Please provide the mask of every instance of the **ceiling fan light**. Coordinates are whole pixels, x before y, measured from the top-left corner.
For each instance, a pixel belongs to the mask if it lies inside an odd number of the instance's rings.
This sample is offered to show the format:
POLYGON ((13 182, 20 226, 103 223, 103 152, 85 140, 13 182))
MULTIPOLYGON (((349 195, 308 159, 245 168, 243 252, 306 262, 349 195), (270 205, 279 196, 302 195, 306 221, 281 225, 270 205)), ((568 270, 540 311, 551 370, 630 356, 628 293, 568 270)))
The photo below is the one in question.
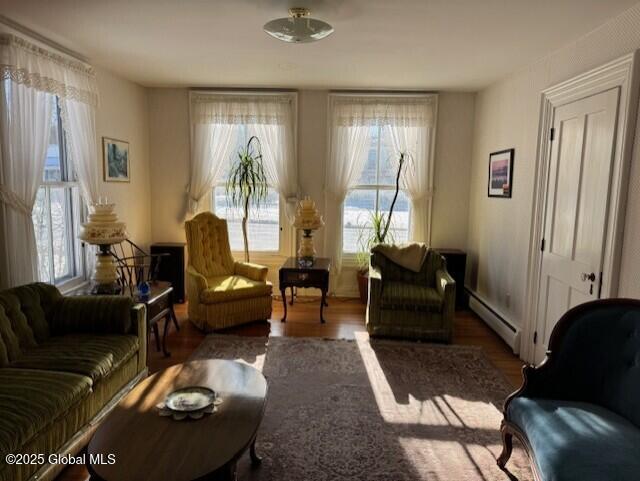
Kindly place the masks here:
POLYGON ((266 23, 263 28, 265 32, 277 39, 290 43, 306 43, 319 40, 331 34, 334 30, 331 25, 323 21, 315 19, 309 17, 309 10, 304 8, 291 8, 289 11, 290 17, 276 19, 266 23))

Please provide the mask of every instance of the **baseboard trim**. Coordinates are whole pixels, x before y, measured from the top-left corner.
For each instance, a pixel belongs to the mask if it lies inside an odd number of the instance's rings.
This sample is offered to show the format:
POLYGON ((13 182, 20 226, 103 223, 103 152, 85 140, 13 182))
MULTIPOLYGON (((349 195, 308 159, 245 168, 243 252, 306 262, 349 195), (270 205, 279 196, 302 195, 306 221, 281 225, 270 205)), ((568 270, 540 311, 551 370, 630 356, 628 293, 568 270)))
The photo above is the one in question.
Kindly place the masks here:
POLYGON ((518 355, 520 348, 520 339, 521 331, 493 309, 487 302, 471 290, 467 289, 469 296, 469 308, 475 313, 510 346, 514 353, 518 355))

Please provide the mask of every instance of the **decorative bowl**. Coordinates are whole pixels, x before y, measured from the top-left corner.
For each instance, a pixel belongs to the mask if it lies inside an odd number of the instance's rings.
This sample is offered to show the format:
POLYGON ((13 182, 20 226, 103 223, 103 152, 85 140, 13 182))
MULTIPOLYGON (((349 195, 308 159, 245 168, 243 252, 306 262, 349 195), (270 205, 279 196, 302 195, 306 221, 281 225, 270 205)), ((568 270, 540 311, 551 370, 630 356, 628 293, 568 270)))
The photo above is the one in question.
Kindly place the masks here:
POLYGON ((215 403, 216 397, 216 393, 211 389, 204 387, 193 386, 179 389, 169 394, 166 398, 164 403, 166 408, 172 411, 187 413, 202 410, 215 403))

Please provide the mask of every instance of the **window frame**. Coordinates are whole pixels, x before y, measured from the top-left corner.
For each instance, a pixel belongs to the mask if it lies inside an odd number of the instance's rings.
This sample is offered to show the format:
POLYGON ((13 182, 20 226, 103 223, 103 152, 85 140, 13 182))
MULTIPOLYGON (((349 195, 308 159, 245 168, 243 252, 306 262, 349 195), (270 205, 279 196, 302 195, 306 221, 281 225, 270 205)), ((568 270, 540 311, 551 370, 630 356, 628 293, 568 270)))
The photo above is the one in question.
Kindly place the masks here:
POLYGON ((51 254, 49 261, 49 282, 63 291, 68 291, 86 282, 87 278, 85 253, 86 249, 84 243, 80 241, 78 237, 80 224, 84 218, 84 206, 79 190, 79 185, 75 178, 70 166, 66 136, 64 132, 59 99, 56 95, 55 104, 57 121, 58 151, 60 162, 60 180, 46 180, 43 175, 37 190, 43 189, 45 200, 45 212, 47 216, 47 231, 48 248, 51 254), (56 278, 55 273, 53 223, 51 205, 51 190, 63 188, 65 208, 65 225, 67 241, 65 252, 69 253, 71 264, 70 274, 56 278))
MULTIPOLYGON (((375 191, 375 210, 379 210, 380 196, 380 191, 395 191, 395 184, 380 184, 380 174, 381 160, 380 156, 382 139, 382 133, 383 125, 377 124, 378 130, 376 152, 376 184, 357 184, 349 188, 347 192, 347 196, 354 191, 375 191)), ((343 261, 348 265, 356 265, 357 253, 345 251, 344 240, 345 242, 344 229, 344 212, 346 198, 342 203, 341 208, 341 217, 342 219, 340 228, 342 233, 342 251, 343 261)), ((409 215, 407 231, 410 232, 411 226, 411 202, 409 202, 408 217, 409 215)), ((399 191, 406 195, 406 190, 400 187, 399 191)))
MULTIPOLYGON (((266 264, 272 264, 275 262, 280 262, 290 256, 295 255, 296 245, 296 230, 289 221, 286 214, 287 199, 279 194, 279 250, 275 251, 254 251, 250 249, 251 261, 266 264)), ((292 105, 292 128, 293 150, 297 163, 297 136, 298 114, 298 91, 286 90, 263 91, 247 90, 236 91, 232 90, 216 90, 214 95, 243 96, 287 96, 291 99, 292 105)), ((215 191, 216 187, 226 186, 226 181, 219 181, 214 184, 210 194, 210 211, 215 214, 215 191)), ((232 254, 235 259, 244 259, 244 250, 232 250, 232 254)), ((190 94, 204 94, 211 93, 211 91, 195 89, 190 91, 190 94)), ((269 187, 275 189, 271 184, 269 187)), ((189 104, 191 107, 191 97, 189 104)))

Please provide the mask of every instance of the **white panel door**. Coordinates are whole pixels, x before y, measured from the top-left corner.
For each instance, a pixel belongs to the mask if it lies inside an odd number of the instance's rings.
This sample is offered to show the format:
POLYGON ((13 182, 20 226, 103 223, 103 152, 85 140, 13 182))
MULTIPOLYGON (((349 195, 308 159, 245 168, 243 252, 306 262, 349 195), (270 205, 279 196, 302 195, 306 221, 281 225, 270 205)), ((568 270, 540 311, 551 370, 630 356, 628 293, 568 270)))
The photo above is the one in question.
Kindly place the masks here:
POLYGON ((616 88, 555 108, 553 126, 555 137, 552 141, 546 199, 541 272, 538 304, 535 355, 536 362, 542 361, 546 352, 551 331, 561 316, 571 307, 599 297, 606 225, 606 218, 620 89, 616 88))

